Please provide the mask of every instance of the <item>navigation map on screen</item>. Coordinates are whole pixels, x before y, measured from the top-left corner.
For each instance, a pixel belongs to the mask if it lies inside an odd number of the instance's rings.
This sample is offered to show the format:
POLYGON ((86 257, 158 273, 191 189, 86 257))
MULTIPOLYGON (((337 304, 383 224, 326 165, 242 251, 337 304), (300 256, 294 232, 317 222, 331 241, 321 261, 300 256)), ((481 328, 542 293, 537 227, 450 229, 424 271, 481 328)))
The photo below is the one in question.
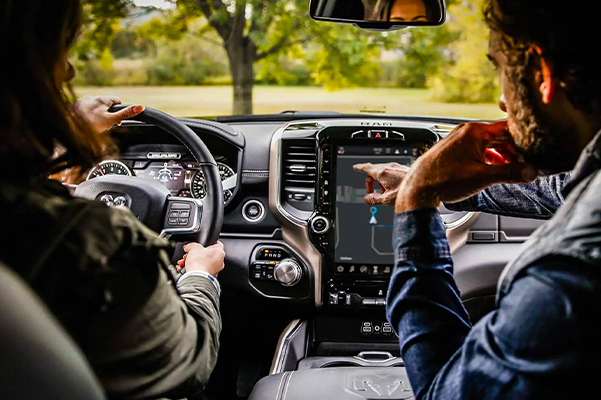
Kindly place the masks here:
MULTIPOLYGON (((365 181, 366 175, 353 171, 353 165, 360 163, 385 163, 394 162, 404 165, 410 165, 415 159, 417 155, 417 150, 410 147, 364 146, 338 146, 337 150, 336 193, 336 241, 335 260, 340 263, 375 264, 393 264, 394 258, 392 247, 392 235, 394 211, 394 207, 386 206, 378 206, 372 207, 364 203, 363 199, 367 192, 365 181)), ((380 190, 376 182, 376 192, 380 190)))

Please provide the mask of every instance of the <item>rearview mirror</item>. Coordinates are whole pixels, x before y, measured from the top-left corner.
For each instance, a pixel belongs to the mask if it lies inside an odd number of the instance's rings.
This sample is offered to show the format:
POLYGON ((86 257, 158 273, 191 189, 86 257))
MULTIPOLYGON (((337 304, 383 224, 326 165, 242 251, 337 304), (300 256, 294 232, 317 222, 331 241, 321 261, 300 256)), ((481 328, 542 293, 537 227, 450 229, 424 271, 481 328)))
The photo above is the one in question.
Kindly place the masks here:
POLYGON ((444 0, 311 0, 310 11, 311 17, 316 20, 344 23, 351 23, 364 29, 385 30, 401 29, 410 26, 438 26, 444 23, 446 15, 445 4, 444 0))

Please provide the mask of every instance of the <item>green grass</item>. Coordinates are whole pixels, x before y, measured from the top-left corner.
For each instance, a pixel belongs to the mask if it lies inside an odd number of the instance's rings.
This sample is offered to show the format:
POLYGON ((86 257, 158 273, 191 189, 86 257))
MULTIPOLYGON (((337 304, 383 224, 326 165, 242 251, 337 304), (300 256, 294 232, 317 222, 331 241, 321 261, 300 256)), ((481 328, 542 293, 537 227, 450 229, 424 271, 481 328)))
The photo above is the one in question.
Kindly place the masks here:
MULTIPOLYGON (((428 101, 428 91, 423 89, 402 89, 366 88, 346 89, 332 92, 316 87, 292 87, 256 86, 254 92, 254 114, 278 113, 287 110, 320 111, 334 111, 349 113, 384 111, 388 114, 427 115, 484 119, 498 119, 504 116, 496 104, 451 104, 428 101)), ((75 89, 78 96, 91 95, 114 95, 120 97, 124 103, 133 103, 159 109, 175 116, 215 116, 232 115, 232 88, 217 86, 199 86, 197 87, 80 87, 75 89)))

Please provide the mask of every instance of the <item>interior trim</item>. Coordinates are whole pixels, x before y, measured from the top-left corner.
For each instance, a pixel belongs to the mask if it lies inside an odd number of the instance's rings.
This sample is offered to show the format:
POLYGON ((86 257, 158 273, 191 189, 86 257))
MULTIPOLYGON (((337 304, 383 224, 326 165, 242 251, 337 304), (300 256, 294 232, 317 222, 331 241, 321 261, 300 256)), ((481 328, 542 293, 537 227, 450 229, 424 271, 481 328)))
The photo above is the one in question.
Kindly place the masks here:
POLYGON ((452 224, 447 225, 446 233, 450 248, 452 255, 467 244, 469 237, 469 233, 470 229, 478 219, 480 213, 476 212, 470 212, 463 217, 458 221, 452 224))
POLYGON ((285 357, 289 347, 291 338, 293 337, 295 332, 301 327, 302 323, 300 319, 296 319, 291 321, 283 331, 278 340, 278 341, 269 374, 270 375, 281 373, 283 366, 285 357))
MULTIPOLYGON (((269 187, 269 206, 275 217, 281 223, 283 240, 298 254, 303 256, 308 266, 313 272, 315 305, 319 308, 322 304, 321 291, 321 255, 310 241, 307 221, 301 220, 291 215, 283 209, 280 202, 281 162, 281 149, 282 135, 286 127, 282 127, 276 131, 272 138, 270 152, 269 187)), ((307 136, 307 132, 302 132, 303 137, 307 136)))

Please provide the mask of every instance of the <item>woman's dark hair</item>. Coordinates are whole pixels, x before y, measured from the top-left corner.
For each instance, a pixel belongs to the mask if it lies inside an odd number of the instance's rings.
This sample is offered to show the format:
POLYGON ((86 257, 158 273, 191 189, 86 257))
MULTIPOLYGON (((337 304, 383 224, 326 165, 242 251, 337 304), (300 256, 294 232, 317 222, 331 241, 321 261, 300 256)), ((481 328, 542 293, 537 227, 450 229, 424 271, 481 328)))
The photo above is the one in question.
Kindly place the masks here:
POLYGON ((95 135, 79 116, 69 111, 69 90, 65 89, 64 78, 67 74, 66 53, 77 37, 82 15, 81 0, 3 0, 0 4, 0 52, 3 56, 2 74, 0 78, 0 166, 2 173, 0 180, 15 180, 24 181, 46 176, 72 166, 80 166, 84 171, 100 159, 104 151, 111 143, 107 135, 95 135), (54 157, 56 148, 61 148, 61 156, 54 157))
POLYGON ((598 107, 601 99, 601 62, 593 42, 598 36, 598 16, 594 9, 588 11, 587 6, 596 7, 582 2, 570 7, 562 3, 539 0, 487 0, 483 7, 484 18, 489 27, 500 34, 500 49, 507 57, 510 68, 514 69, 513 73, 517 78, 540 65, 540 56, 531 50, 534 44, 541 49, 543 58, 551 66, 553 77, 562 82, 569 100, 577 108, 590 114, 598 107))

